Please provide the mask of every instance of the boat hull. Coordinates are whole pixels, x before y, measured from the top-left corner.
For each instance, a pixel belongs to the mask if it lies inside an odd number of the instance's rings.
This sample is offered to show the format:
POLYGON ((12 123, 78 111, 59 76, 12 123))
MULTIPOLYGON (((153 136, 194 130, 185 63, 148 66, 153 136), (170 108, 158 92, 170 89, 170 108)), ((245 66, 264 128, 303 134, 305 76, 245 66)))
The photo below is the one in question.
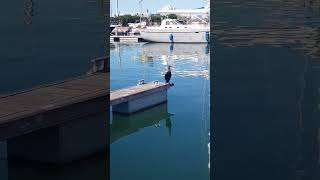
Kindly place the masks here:
POLYGON ((171 43, 209 43, 210 41, 210 33, 209 31, 191 32, 169 32, 153 31, 141 30, 140 32, 141 36, 144 40, 152 42, 171 43))

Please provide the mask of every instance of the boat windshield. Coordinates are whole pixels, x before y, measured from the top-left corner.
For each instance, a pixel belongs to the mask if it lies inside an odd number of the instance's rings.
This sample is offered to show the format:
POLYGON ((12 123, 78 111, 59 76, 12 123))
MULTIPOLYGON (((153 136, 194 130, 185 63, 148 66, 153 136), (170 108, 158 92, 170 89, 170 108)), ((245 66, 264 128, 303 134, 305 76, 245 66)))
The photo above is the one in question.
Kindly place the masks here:
POLYGON ((177 20, 173 20, 172 23, 174 25, 179 25, 180 24, 177 20))
POLYGON ((165 25, 180 25, 181 23, 177 20, 166 20, 165 23, 165 25))

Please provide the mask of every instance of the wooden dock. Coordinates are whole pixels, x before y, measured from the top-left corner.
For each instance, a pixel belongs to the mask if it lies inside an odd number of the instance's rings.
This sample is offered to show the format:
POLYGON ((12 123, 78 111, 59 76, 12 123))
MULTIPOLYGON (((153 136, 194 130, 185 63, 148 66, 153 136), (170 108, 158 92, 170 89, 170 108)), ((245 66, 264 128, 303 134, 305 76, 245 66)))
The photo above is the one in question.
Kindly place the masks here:
POLYGON ((131 113, 139 111, 167 101, 167 91, 172 85, 160 82, 152 82, 134 86, 110 92, 109 83, 109 73, 96 73, 49 84, 11 94, 0 96, 0 140, 21 135, 45 128, 61 124, 65 122, 68 118, 76 117, 79 112, 88 114, 92 113, 87 106, 90 106, 95 111, 102 108, 106 108, 109 99, 114 112, 127 113, 131 113), (103 98, 98 103, 92 101, 103 98), (91 101, 93 103, 85 103, 91 101))
POLYGON ((115 112, 126 113, 131 113, 139 111, 167 101, 167 91, 171 86, 171 85, 167 83, 157 82, 152 82, 144 84, 143 84, 130 87, 110 92, 110 104, 113 108, 114 113, 115 112))
POLYGON ((87 75, 82 76, 58 82, 48 84, 10 94, 0 96, 0 144, 2 149, 7 149, 8 153, 6 158, 27 160, 58 164, 74 161, 91 155, 98 152, 104 152, 108 147, 109 117, 109 108, 108 101, 110 101, 113 111, 128 114, 152 107, 167 101, 167 91, 172 85, 155 81, 147 84, 143 83, 131 87, 110 92, 109 83, 109 73, 102 65, 99 58, 87 75))
POLYGON ((44 114, 54 111, 57 111, 68 107, 99 98, 109 97, 109 73, 96 73, 98 74, 87 75, 41 86, 7 95, 0 96, 0 139, 17 136, 26 133, 34 131, 38 129, 52 126, 63 122, 57 118, 43 118, 44 114))

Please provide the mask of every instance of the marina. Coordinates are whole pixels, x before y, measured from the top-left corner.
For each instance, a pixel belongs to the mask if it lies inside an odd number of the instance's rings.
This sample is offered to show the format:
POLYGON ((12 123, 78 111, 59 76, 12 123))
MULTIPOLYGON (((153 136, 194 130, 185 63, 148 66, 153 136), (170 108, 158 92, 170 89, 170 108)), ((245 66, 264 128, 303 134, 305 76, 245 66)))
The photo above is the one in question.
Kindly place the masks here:
MULTIPOLYGON (((158 10, 156 14, 149 14, 145 15, 142 11, 140 14, 131 15, 127 14, 120 16, 118 13, 118 1, 117 4, 117 14, 113 17, 111 13, 110 38, 110 42, 144 42, 167 43, 210 43, 210 2, 207 3, 205 7, 194 9, 176 9, 170 5, 158 10), (156 19, 151 18, 155 16, 159 17, 156 19), (140 16, 139 23, 138 20, 138 15, 140 16)), ((139 5, 141 6, 142 1, 139 1, 139 5)))
POLYGON ((214 29, 210 29, 210 3, 183 0, 157 1, 141 0, 134 2, 115 0, 110 1, 100 0, 45 1, 37 0, 8 1, 1 6, 5 16, 0 16, 0 34, 4 34, 0 42, 0 180, 192 180, 234 180, 320 180, 320 0, 290 0, 260 1, 244 0, 214 1, 214 18, 211 23, 214 29), (174 4, 161 6, 169 2, 174 4))

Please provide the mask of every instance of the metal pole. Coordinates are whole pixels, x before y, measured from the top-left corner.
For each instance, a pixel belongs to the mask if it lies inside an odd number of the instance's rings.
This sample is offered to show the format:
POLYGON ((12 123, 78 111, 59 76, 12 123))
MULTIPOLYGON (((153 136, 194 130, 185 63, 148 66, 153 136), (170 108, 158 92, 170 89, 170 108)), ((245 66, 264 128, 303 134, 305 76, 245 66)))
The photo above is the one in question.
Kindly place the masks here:
POLYGON ((142 20, 142 5, 140 3, 140 25, 143 23, 141 22, 142 20))
POLYGON ((117 16, 119 16, 118 4, 118 0, 117 1, 117 16))
POLYGON ((140 6, 140 26, 142 26, 142 1, 144 0, 140 0, 139 2, 140 6))

